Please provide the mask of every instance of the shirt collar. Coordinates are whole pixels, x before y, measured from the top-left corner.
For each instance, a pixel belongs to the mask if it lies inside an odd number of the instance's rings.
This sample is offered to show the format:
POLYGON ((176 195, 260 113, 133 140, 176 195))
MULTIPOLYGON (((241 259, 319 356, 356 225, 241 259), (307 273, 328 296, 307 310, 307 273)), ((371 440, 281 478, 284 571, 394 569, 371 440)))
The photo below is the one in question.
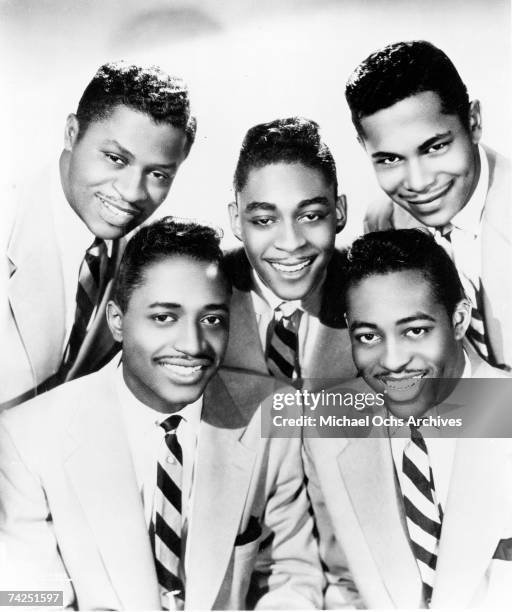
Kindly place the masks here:
MULTIPOLYGON (((253 279, 254 294, 258 297, 254 302, 256 314, 260 315, 268 309, 274 310, 280 306, 284 300, 275 295, 262 281, 254 269, 251 269, 252 281, 253 279)), ((292 304, 297 309, 313 314, 317 314, 320 309, 322 290, 324 279, 311 294, 303 300, 293 300, 286 303, 289 304, 288 309, 292 310, 292 304)))
POLYGON ((128 426, 130 431, 136 431, 139 435, 143 436, 156 426, 158 426, 167 418, 173 414, 181 416, 184 421, 193 428, 194 432, 198 430, 200 424, 203 401, 203 395, 194 402, 186 406, 177 412, 163 413, 148 406, 136 398, 127 386, 124 380, 122 365, 121 363, 116 372, 116 386, 122 409, 123 416, 128 426))
POLYGON ((482 147, 478 144, 478 152, 480 163, 480 175, 475 189, 468 203, 451 219, 450 223, 455 227, 471 234, 476 238, 480 232, 480 224, 489 184, 489 167, 487 157, 482 147))

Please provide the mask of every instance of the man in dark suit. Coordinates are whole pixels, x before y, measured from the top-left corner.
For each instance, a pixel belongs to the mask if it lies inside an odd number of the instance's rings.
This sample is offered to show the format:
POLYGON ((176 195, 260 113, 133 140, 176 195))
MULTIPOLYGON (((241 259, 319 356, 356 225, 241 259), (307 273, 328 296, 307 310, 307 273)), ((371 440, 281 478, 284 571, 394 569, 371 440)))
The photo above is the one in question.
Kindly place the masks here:
POLYGON ((233 232, 243 244, 243 248, 227 254, 226 263, 234 285, 230 337, 224 365, 242 370, 270 373, 279 378, 291 380, 298 378, 347 378, 355 374, 349 351, 349 340, 343 316, 343 302, 341 298, 344 276, 340 253, 335 250, 335 235, 344 227, 346 219, 345 197, 339 195, 335 163, 330 151, 320 136, 318 125, 314 121, 293 117, 255 126, 249 130, 244 139, 234 177, 235 201, 228 205, 233 232))
POLYGON ((493 366, 509 369, 512 365, 512 324, 509 314, 512 303, 512 276, 504 271, 503 263, 512 261, 510 163, 492 149, 479 145, 482 129, 479 100, 470 101, 466 87, 452 62, 442 51, 426 41, 412 41, 392 44, 371 54, 355 69, 346 86, 346 96, 359 139, 371 160, 380 186, 388 197, 369 205, 365 220, 366 232, 392 228, 428 227, 455 263, 473 310, 468 336, 477 352, 493 366))
POLYGON ((307 609, 320 607, 322 579, 300 455, 300 439, 275 439, 262 435, 260 404, 274 390, 274 378, 218 370, 228 340, 230 285, 223 270, 219 237, 212 228, 167 219, 141 229, 127 245, 106 315, 113 335, 122 345, 122 356, 117 356, 100 371, 67 383, 1 415, 0 422, 0 588, 63 591, 63 606, 74 609, 120 610, 245 609, 256 605, 264 609, 307 609))
POLYGON ((179 167, 188 154, 195 135, 195 120, 190 114, 188 91, 183 82, 155 67, 141 67, 120 62, 102 65, 83 93, 76 112, 67 117, 59 167, 51 168, 33 184, 29 181, 20 194, 15 218, 7 242, 5 278, 1 278, 3 303, 0 308, 0 335, 4 341, 0 359, 3 381, 0 391, 0 410, 16 404, 58 384, 96 370, 105 362, 114 345, 104 317, 114 275, 124 248, 124 236, 147 219, 165 199, 179 167))

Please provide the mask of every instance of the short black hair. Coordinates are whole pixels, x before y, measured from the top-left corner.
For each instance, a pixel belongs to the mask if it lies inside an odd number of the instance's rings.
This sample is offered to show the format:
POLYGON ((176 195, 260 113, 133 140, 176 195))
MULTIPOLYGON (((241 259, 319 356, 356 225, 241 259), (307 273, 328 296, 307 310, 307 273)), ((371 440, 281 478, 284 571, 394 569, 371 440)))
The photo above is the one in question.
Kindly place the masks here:
POLYGON ((347 281, 345 287, 346 296, 349 289, 368 277, 404 271, 418 271, 430 285, 435 300, 446 308, 448 315, 452 316, 457 305, 465 296, 456 268, 450 257, 427 230, 419 229, 396 229, 369 233, 355 240, 347 253, 347 281))
POLYGON ((148 225, 141 227, 129 241, 123 254, 119 269, 116 276, 113 292, 113 299, 120 308, 122 312, 126 312, 130 298, 134 290, 143 284, 145 270, 152 265, 170 257, 188 257, 199 261, 217 264, 222 271, 227 287, 231 287, 224 270, 223 253, 220 247, 222 231, 214 227, 203 225, 190 221, 181 220, 168 216, 148 225))
POLYGON ((189 89, 181 78, 169 75, 157 66, 144 66, 131 64, 121 61, 102 64, 82 94, 76 113, 79 126, 79 138, 84 134, 90 123, 108 118, 117 106, 122 105, 150 116, 155 123, 166 123, 185 132, 187 143, 187 155, 195 139, 196 127, 196 120, 190 113, 189 89))
POLYGON ((335 162, 331 152, 320 136, 318 123, 298 116, 279 119, 266 123, 256 125, 249 129, 243 141, 234 175, 234 189, 236 194, 245 187, 251 169, 277 163, 300 163, 307 167, 320 171, 328 184, 332 184, 337 196, 338 186, 335 162))
POLYGON ((391 44, 373 53, 357 66, 347 81, 345 94, 352 116, 352 120, 359 134, 363 135, 361 119, 378 111, 389 107, 402 100, 422 92, 433 91, 439 96, 443 113, 458 116, 465 128, 469 131, 469 112, 470 104, 467 89, 453 63, 444 52, 429 42, 420 40, 391 44))

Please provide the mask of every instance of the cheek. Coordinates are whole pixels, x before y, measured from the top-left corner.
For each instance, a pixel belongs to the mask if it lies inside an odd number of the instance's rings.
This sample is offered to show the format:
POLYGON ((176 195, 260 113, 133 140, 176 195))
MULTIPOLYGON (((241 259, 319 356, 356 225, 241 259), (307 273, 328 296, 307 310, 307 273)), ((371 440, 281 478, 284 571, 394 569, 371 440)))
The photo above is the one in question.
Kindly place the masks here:
POLYGON ((378 184, 382 188, 384 192, 388 193, 392 193, 400 186, 403 181, 403 172, 399 168, 391 169, 379 169, 375 168, 376 176, 378 184))

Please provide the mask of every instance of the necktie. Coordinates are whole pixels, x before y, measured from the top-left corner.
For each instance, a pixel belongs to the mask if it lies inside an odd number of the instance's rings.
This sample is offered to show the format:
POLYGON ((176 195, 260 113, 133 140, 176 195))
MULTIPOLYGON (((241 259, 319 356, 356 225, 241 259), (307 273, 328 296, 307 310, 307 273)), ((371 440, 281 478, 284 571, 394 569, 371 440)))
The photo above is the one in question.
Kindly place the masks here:
MULTIPOLYGON (((471 303, 471 321, 467 333, 467 337, 479 355, 485 360, 489 361, 489 352, 487 338, 482 314, 483 312, 483 297, 481 284, 480 280, 477 287, 471 279, 464 277, 463 279, 459 272, 467 297, 471 303)), ((442 237, 440 242, 450 256, 454 261, 454 255, 451 235, 454 227, 450 224, 441 230, 438 230, 442 237), (446 243, 442 242, 443 238, 446 243)))
POLYGON ((403 451, 402 470, 404 476, 402 484, 402 492, 407 526, 414 554, 416 558, 422 581, 425 600, 429 605, 432 594, 437 560, 437 553, 443 517, 442 509, 436 498, 433 475, 424 438, 416 427, 410 426, 411 435, 403 451))
POLYGON ((76 298, 76 305, 74 322, 64 356, 61 368, 63 379, 75 361, 86 334, 89 323, 94 310, 98 303, 103 287, 108 260, 106 243, 101 239, 96 238, 93 243, 87 250, 80 266, 76 298))
POLYGON ((270 336, 267 345, 267 353, 266 358, 267 364, 270 374, 278 378, 295 379, 301 377, 298 352, 298 330, 302 313, 301 309, 284 302, 274 311, 274 318, 272 324, 270 336))
POLYGON ((181 419, 180 415, 173 415, 160 424, 165 431, 166 454, 160 458, 157 467, 157 485, 155 491, 153 524, 149 527, 152 535, 156 571, 161 590, 162 608, 167 609, 183 609, 185 594, 184 584, 179 574, 180 561, 182 554, 181 548, 182 506, 182 473, 183 465, 182 450, 177 438, 176 432, 181 419))

